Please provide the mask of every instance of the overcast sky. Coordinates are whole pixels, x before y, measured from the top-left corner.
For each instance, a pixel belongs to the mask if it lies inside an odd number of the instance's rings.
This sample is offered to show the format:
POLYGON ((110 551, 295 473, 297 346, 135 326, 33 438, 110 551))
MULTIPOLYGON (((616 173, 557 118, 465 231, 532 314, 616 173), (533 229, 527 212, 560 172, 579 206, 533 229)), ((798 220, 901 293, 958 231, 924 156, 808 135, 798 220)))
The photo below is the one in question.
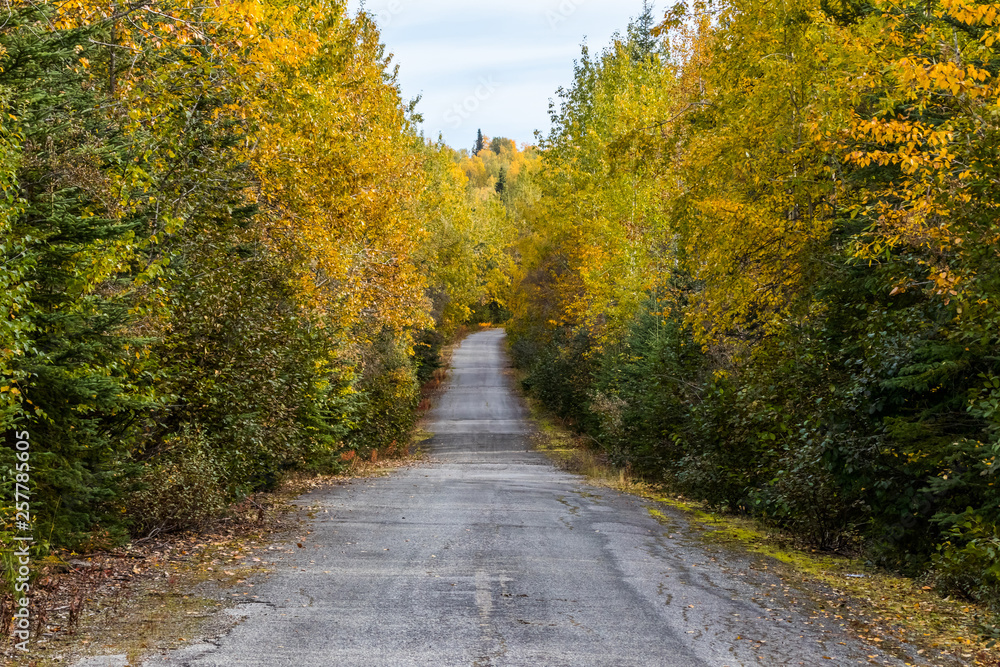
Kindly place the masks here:
MULTIPOLYGON (((642 13, 642 0, 366 0, 365 9, 377 17, 385 44, 399 66, 403 98, 424 96, 417 110, 424 115, 423 133, 432 140, 442 133, 447 143, 456 148, 472 148, 479 127, 487 136, 506 136, 520 143, 534 143, 534 129, 548 130, 548 101, 559 87, 571 85, 574 61, 585 38, 593 53, 606 47, 615 31, 624 33, 630 19, 642 13)), ((348 0, 352 10, 359 10, 362 0, 348 0)))

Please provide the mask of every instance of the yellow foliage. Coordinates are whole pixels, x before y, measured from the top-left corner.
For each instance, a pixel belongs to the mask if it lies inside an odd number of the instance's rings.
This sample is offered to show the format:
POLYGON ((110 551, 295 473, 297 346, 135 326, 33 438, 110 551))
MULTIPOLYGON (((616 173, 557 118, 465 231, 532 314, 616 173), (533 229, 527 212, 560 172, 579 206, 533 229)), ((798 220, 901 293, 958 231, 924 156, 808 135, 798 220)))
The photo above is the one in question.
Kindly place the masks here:
MULTIPOLYGON (((879 111, 855 113, 849 125, 830 145, 844 152, 847 163, 862 168, 873 166, 897 167, 902 175, 879 190, 870 191, 856 206, 876 220, 869 240, 856 246, 856 256, 874 263, 887 252, 911 249, 928 254, 919 262, 925 265, 935 292, 947 301, 961 292, 963 284, 972 276, 968 268, 959 268, 962 247, 969 231, 955 226, 973 206, 990 206, 976 201, 970 186, 979 171, 996 167, 985 163, 973 167, 966 151, 998 128, 997 114, 1000 86, 994 76, 974 63, 996 60, 995 31, 1000 4, 972 2, 968 0, 943 0, 933 12, 933 18, 915 29, 910 12, 924 12, 927 3, 906 2, 900 5, 879 0, 878 37, 866 46, 869 54, 877 54, 889 67, 870 67, 864 76, 843 76, 843 84, 858 96, 878 89, 885 96, 879 111), (979 40, 953 26, 960 23, 983 31, 979 40), (945 120, 932 123, 918 118, 925 112, 945 120)), ((904 282, 894 292, 906 291, 904 282)))

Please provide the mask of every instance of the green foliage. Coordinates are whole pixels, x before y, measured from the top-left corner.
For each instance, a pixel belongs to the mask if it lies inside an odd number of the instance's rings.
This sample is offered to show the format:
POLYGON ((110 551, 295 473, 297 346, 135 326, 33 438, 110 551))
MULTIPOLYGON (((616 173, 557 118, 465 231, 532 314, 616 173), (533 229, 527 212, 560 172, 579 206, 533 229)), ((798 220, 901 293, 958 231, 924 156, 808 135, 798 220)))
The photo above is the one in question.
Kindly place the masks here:
POLYGON ((443 367, 442 353, 445 341, 445 337, 439 331, 431 330, 425 330, 416 340, 414 346, 414 352, 416 360, 416 374, 417 382, 422 385, 428 382, 433 378, 435 371, 443 367))
MULTIPOLYGON (((427 145, 413 129, 414 106, 403 104, 375 25, 367 15, 348 16, 342 4, 316 0, 292 11, 283 4, 135 7, 128 20, 107 16, 107 3, 85 0, 75 4, 14 3, 0 28, 0 393, 0 434, 22 429, 31 433, 33 533, 42 546, 77 547, 205 525, 234 500, 274 486, 290 470, 339 472, 347 449, 362 455, 403 444, 413 423, 419 384, 438 368, 442 343, 474 313, 502 313, 509 285, 512 222, 498 194, 469 187, 459 154, 442 145, 427 145)), ((7 441, 0 449, 0 539, 11 538, 15 451, 7 441)), ((511 141, 500 140, 484 157, 511 167, 526 161, 511 141)), ((515 170, 508 172, 509 206, 524 199, 515 170)))
POLYGON ((430 184, 419 204, 419 216, 424 222, 428 234, 419 251, 418 258, 427 276, 427 296, 431 303, 437 330, 446 335, 452 334, 462 323, 503 322, 509 318, 507 305, 514 259, 509 251, 517 236, 516 217, 512 212, 532 197, 529 175, 535 155, 531 149, 519 151, 510 140, 494 140, 495 150, 481 152, 479 156, 470 158, 441 144, 430 144, 425 147, 424 170, 430 184))
POLYGON ((946 539, 939 547, 934 561, 939 581, 947 588, 961 592, 968 599, 989 601, 994 612, 1000 612, 1000 536, 995 519, 986 519, 970 507, 962 515, 955 517, 951 527, 946 534, 946 539))
POLYGON ((1000 447, 1000 396, 997 239, 997 12, 989 2, 838 3, 803 0, 789 3, 738 2, 719 8, 699 1, 671 11, 659 30, 648 30, 648 13, 595 59, 585 49, 571 86, 562 91, 536 181, 542 197, 523 212, 528 229, 518 249, 524 260, 512 303, 511 346, 529 390, 601 447, 612 461, 729 511, 751 514, 788 529, 818 548, 862 552, 872 562, 914 575, 935 571, 942 586, 997 607, 1000 596, 996 568, 1000 499, 996 485, 1000 447), (659 54, 644 36, 662 37, 659 54))
POLYGON ((362 372, 357 385, 360 401, 356 411, 355 423, 347 440, 348 447, 364 455, 376 449, 394 447, 404 443, 407 435, 414 422, 419 393, 419 385, 409 352, 390 335, 382 334, 363 353, 361 368, 362 372))
MULTIPOLYGON (((134 364, 119 353, 136 339, 125 330, 129 299, 128 256, 121 248, 133 242, 144 219, 119 213, 108 174, 126 160, 129 150, 116 123, 94 112, 98 97, 68 65, 76 60, 75 51, 101 35, 92 29, 53 34, 35 30, 45 16, 42 9, 27 8, 15 13, 2 36, 6 64, 0 74, 0 86, 19 91, 11 106, 25 154, 16 170, 16 196, 20 202, 5 234, 5 262, 19 266, 10 277, 15 304, 4 333, 15 336, 15 352, 3 381, 5 396, 15 391, 22 403, 3 425, 30 431, 32 440, 45 445, 33 455, 35 527, 71 543, 98 525, 116 526, 111 502, 118 491, 119 459, 129 443, 123 436, 145 402, 134 381, 134 364)), ((4 490, 5 500, 13 490, 9 485, 4 490)))
POLYGON ((654 11, 654 4, 649 0, 644 0, 642 13, 628 27, 628 40, 632 58, 637 61, 642 61, 649 58, 657 53, 660 45, 654 33, 657 23, 654 11))
POLYGON ((505 152, 512 153, 516 151, 516 143, 510 139, 502 137, 494 137, 490 142, 490 150, 495 154, 499 156, 505 152))
POLYGON ((664 470, 675 463, 679 453, 678 441, 685 437, 683 430, 687 407, 697 395, 697 379, 703 365, 700 350, 677 317, 664 317, 663 304, 659 299, 650 299, 621 342, 608 347, 601 356, 601 360, 589 398, 588 409, 599 417, 598 439, 612 452, 614 462, 642 471, 664 470))
POLYGON ((540 344, 522 335, 516 336, 512 348, 515 363, 523 368, 530 368, 530 373, 522 382, 523 388, 533 393, 544 403, 571 424, 584 429, 584 424, 592 419, 585 407, 592 372, 591 351, 593 341, 587 331, 582 329, 577 331, 559 330, 551 341, 540 344))
POLYGON ((230 496, 226 493, 225 468, 223 463, 213 458, 211 447, 200 433, 185 431, 170 436, 163 444, 163 452, 154 463, 145 467, 135 480, 125 502, 125 511, 134 518, 133 530, 143 535, 201 526, 219 517, 227 507, 230 496))
POLYGON ((344 371, 328 363, 336 355, 331 342, 318 325, 296 309, 283 264, 249 233, 235 226, 224 234, 217 227, 196 232, 191 224, 176 254, 168 290, 172 296, 171 318, 167 324, 169 335, 150 348, 154 366, 158 368, 159 406, 146 426, 139 444, 140 459, 157 461, 168 452, 171 434, 190 431, 201 433, 204 449, 225 473, 227 498, 273 487, 285 470, 296 467, 332 448, 347 432, 335 413, 335 390, 344 371))

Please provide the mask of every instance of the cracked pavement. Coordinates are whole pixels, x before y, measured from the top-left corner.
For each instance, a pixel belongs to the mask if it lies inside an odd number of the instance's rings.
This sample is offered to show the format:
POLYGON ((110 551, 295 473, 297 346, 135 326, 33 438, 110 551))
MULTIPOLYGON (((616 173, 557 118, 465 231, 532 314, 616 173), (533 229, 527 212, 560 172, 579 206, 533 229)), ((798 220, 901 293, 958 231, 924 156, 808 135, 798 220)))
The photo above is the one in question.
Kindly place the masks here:
POLYGON ((680 512, 661 507, 667 526, 651 517, 647 500, 588 485, 582 478, 556 469, 544 456, 529 450, 527 414, 509 385, 503 330, 488 330, 469 337, 455 354, 448 388, 430 415, 430 461, 384 477, 313 492, 299 501, 314 510, 308 539, 273 564, 274 572, 253 589, 257 597, 229 611, 243 619, 225 635, 146 660, 146 666, 457 666, 683 666, 904 664, 850 636, 838 622, 814 611, 806 595, 786 585, 753 557, 705 547, 680 512))

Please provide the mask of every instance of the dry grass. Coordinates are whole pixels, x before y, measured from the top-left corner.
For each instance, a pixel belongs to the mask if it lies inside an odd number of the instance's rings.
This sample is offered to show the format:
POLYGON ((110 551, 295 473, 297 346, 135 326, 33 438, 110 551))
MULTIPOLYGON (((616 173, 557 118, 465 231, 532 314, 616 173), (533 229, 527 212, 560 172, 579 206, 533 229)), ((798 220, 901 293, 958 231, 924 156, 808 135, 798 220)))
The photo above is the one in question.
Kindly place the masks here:
MULTIPOLYGON (((320 476, 302 473, 287 476, 275 492, 258 494, 229 509, 229 515, 200 531, 166 535, 154 540, 142 540, 111 550, 100 550, 84 554, 57 553, 40 566, 33 590, 32 611, 36 615, 29 655, 16 655, 10 643, 0 646, 2 663, 41 667, 70 664, 80 658, 92 655, 126 655, 132 665, 151 652, 174 649, 193 639, 222 633, 233 621, 217 611, 254 597, 255 578, 267 573, 276 549, 274 542, 293 537, 291 548, 307 538, 309 531, 304 517, 291 502, 308 491, 361 479, 390 474, 394 469, 418 463, 420 456, 409 454, 414 447, 395 444, 364 457, 352 457, 343 474, 320 476)), ((414 443, 422 436, 416 432, 414 443)))
MULTIPOLYGON (((693 534, 709 543, 756 554, 772 559, 772 569, 788 582, 812 593, 818 609, 839 621, 846 619, 856 636, 892 652, 905 644, 915 647, 922 665, 976 665, 1000 667, 1000 647, 991 647, 980 631, 981 623, 990 616, 982 607, 939 594, 923 582, 868 567, 862 560, 824 553, 801 547, 795 537, 749 518, 716 514, 704 505, 669 492, 664 487, 642 481, 627 470, 613 468, 603 454, 593 448, 587 439, 574 433, 535 401, 527 399, 538 432, 532 437, 535 448, 546 454, 562 469, 585 476, 591 483, 649 499, 664 509, 668 506, 685 513, 693 534)), ((672 521, 661 510, 651 505, 650 514, 662 522, 672 521)))
POLYGON ((202 531, 168 535, 152 540, 142 540, 108 551, 96 551, 83 554, 55 553, 41 563, 33 586, 32 608, 35 618, 29 654, 15 654, 8 644, 1 654, 8 663, 37 667, 69 664, 87 655, 124 654, 136 665, 140 655, 154 648, 172 648, 194 636, 217 609, 226 606, 227 591, 266 569, 264 559, 254 555, 265 550, 273 536, 294 526, 283 499, 275 494, 261 494, 231 508, 229 516, 202 531))
POLYGON ((422 415, 430 410, 436 397, 440 395, 443 386, 448 376, 448 372, 447 368, 439 368, 434 371, 432 378, 421 387, 420 394, 420 400, 418 409, 418 413, 422 415))
MULTIPOLYGON (((390 474, 393 470, 422 461, 420 444, 431 435, 417 427, 405 443, 395 443, 362 457, 347 451, 341 458, 347 469, 338 475, 290 474, 274 492, 257 495, 232 508, 228 516, 201 531, 161 536, 158 540, 139 541, 111 550, 97 548, 84 554, 58 553, 42 564, 33 590, 32 609, 36 616, 29 657, 15 655, 11 643, 0 644, 0 659, 4 663, 40 667, 68 664, 86 655, 125 654, 133 662, 151 651, 172 649, 195 637, 223 629, 218 624, 227 622, 214 612, 237 601, 253 597, 252 577, 266 573, 269 551, 277 538, 306 531, 302 516, 294 512, 293 501, 304 493, 357 479, 390 474)), ((442 351, 444 365, 421 390, 420 414, 428 412, 446 384, 451 356, 464 338, 475 330, 463 327, 442 351)))

